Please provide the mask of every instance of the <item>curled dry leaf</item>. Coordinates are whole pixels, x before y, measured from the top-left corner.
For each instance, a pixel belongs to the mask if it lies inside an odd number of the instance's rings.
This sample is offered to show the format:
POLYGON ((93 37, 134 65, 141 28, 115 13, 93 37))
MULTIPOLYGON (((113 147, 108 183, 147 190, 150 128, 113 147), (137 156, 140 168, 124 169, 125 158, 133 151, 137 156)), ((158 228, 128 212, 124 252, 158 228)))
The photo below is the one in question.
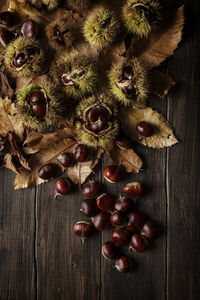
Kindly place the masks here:
POLYGON ((139 173, 139 172, 142 167, 143 163, 139 156, 135 153, 133 149, 125 150, 123 150, 119 148, 116 146, 115 146, 111 149, 107 150, 107 155, 112 159, 114 163, 119 164, 120 164, 125 168, 126 172, 133 173, 139 173))
POLYGON ((129 109, 131 108, 123 108, 120 113, 120 117, 122 125, 123 130, 130 136, 135 140, 146 146, 154 148, 162 148, 172 146, 178 142, 169 123, 162 115, 155 111, 150 108, 139 109, 135 108, 129 109), (142 121, 144 121, 148 123, 153 126, 154 130, 154 134, 151 136, 146 138, 144 137, 139 138, 136 129, 137 124, 142 121))
POLYGON ((164 98, 168 93, 171 88, 176 84, 174 80, 168 75, 162 72, 158 71, 154 71, 150 73, 149 73, 148 77, 149 83, 149 92, 150 94, 154 94, 161 98, 164 98))
POLYGON ((174 11, 170 11, 164 14, 163 20, 160 25, 159 29, 155 32, 152 32, 147 39, 142 40, 135 37, 133 39, 130 47, 127 53, 127 58, 135 57, 139 57, 141 61, 150 68, 157 67, 161 63, 168 57, 173 55, 178 45, 182 39, 182 32, 184 24, 184 6, 181 6, 178 10, 174 11))
POLYGON ((90 160, 89 160, 85 162, 79 162, 73 166, 66 169, 66 172, 69 177, 74 183, 79 184, 83 184, 87 178, 91 173, 94 167, 96 166, 104 151, 103 149, 97 149, 99 150, 94 150, 94 152, 91 156, 90 160))

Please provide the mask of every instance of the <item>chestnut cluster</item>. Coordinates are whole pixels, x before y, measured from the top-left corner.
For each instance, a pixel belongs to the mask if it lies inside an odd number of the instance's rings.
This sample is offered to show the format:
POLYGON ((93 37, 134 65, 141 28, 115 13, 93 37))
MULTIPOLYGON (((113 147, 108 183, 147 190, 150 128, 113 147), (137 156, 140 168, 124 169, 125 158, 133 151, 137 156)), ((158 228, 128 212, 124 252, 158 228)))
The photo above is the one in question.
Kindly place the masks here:
POLYGON ((132 270, 132 263, 129 257, 121 255, 120 248, 125 245, 130 244, 130 248, 137 252, 144 252, 149 246, 149 241, 153 239, 157 234, 157 225, 149 219, 148 219, 139 211, 135 210, 134 204, 133 200, 141 197, 143 191, 142 186, 139 182, 134 182, 126 184, 123 188, 123 192, 126 196, 121 196, 116 200, 109 194, 104 192, 100 183, 96 181, 89 181, 82 187, 82 192, 85 199, 82 203, 80 211, 87 217, 91 218, 91 222, 85 221, 79 221, 74 226, 74 233, 84 241, 84 240, 92 235, 97 231, 104 231, 112 225, 114 228, 111 234, 111 241, 105 242, 102 246, 102 253, 105 258, 110 259, 116 259, 116 263, 115 266, 118 271, 126 273, 132 270))

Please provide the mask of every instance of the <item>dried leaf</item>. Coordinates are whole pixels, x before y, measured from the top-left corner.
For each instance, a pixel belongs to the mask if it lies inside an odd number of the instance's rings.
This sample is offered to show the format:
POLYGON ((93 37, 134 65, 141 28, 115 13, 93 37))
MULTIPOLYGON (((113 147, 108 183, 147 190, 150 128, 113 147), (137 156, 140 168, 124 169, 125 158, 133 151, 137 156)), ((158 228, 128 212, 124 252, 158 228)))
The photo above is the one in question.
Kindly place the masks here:
MULTIPOLYGON (((14 185, 14 189, 26 188, 30 186, 37 185, 38 185, 45 182, 46 181, 38 177, 38 169, 45 164, 50 163, 58 163, 57 161, 57 157, 65 151, 72 152, 74 151, 74 147, 77 145, 75 141, 69 138, 67 138, 60 141, 56 142, 51 145, 52 146, 48 148, 37 153, 32 155, 29 161, 29 165, 30 165, 32 171, 31 172, 23 171, 20 175, 16 175, 14 185)), ((62 168, 62 171, 64 171, 64 168, 62 168)))
POLYGON ((125 168, 126 172, 133 173, 139 173, 139 172, 142 167, 143 163, 139 156, 135 153, 133 149, 125 150, 123 150, 119 148, 116 146, 113 147, 113 148, 108 151, 107 152, 108 156, 112 159, 114 163, 120 164, 125 168))
POLYGON ((96 166, 104 151, 103 149, 97 149, 99 150, 95 150, 91 159, 90 160, 85 162, 79 163, 73 166, 66 169, 66 172, 69 177, 73 182, 77 184, 81 184, 84 183, 87 178, 91 173, 93 168, 96 166))
POLYGON ((154 94, 160 97, 161 98, 165 98, 171 88, 176 84, 174 80, 168 75, 162 72, 158 71, 154 71, 150 73, 148 77, 149 81, 149 88, 150 88, 149 92, 150 94, 154 94))
POLYGON ((139 109, 135 108, 129 109, 131 108, 123 108, 120 113, 120 117, 123 130, 130 136, 135 140, 146 146, 154 148, 162 148, 172 146, 178 142, 169 123, 165 119, 162 115, 155 111, 150 108, 139 109), (150 137, 144 138, 139 139, 137 134, 136 129, 137 124, 142 121, 144 121, 148 123, 153 126, 154 130, 154 134, 150 137))
POLYGON ((135 56, 135 57, 139 57, 142 62, 146 65, 151 68, 156 67, 161 63, 168 57, 173 55, 180 42, 182 38, 182 32, 184 24, 184 6, 181 6, 178 10, 174 11, 170 11, 164 15, 163 22, 162 21, 159 28, 156 32, 152 32, 147 39, 142 40, 134 37, 131 44, 130 48, 127 53, 128 58, 135 56))

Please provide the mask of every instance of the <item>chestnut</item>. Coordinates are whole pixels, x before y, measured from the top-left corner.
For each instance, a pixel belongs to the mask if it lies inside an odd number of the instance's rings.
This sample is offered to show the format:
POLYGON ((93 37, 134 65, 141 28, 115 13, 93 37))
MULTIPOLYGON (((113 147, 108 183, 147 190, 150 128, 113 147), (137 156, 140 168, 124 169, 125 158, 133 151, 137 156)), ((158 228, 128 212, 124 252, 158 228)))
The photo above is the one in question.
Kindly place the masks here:
POLYGON ((38 28, 36 22, 32 20, 27 20, 23 25, 21 31, 22 35, 23 35, 27 38, 31 38, 36 36, 38 33, 38 28))
POLYGON ((1 12, 0 15, 0 24, 8 27, 13 26, 15 22, 15 18, 14 14, 9 11, 3 11, 5 12, 1 12))
POLYGON ((110 221, 111 223, 114 227, 123 228, 126 226, 126 222, 124 216, 120 213, 116 211, 114 212, 113 212, 110 218, 110 221))
POLYGON ((108 181, 112 183, 113 183, 117 182, 121 180, 123 176, 123 170, 121 166, 115 165, 111 165, 107 167, 104 170, 104 178, 108 181))
POLYGON ((39 103, 32 105, 32 110, 33 114, 39 118, 44 118, 46 114, 46 103, 39 103))
POLYGON ((77 162, 81 162, 85 161, 88 154, 88 148, 87 146, 83 144, 80 144, 75 148, 74 155, 75 160, 79 161, 77 162))
POLYGON ((123 192, 129 197, 133 198, 137 198, 141 196, 142 192, 142 185, 138 182, 133 182, 126 184, 123 188, 123 192))
POLYGON ((1 28, 0 31, 0 40, 3 47, 7 47, 10 42, 14 39, 15 39, 15 34, 12 32, 4 28, 1 28))
POLYGON ((157 224, 156 224, 150 220, 147 220, 144 225, 141 231, 141 234, 146 238, 150 240, 154 238, 157 234, 158 229, 157 224))
POLYGON ((74 232, 77 236, 81 238, 84 243, 84 241, 85 239, 90 237, 94 232, 94 226, 89 222, 84 221, 81 221, 77 222, 74 226, 74 232))
POLYGON ((125 256, 123 256, 119 258, 116 262, 115 267, 119 272, 126 273, 130 272, 132 268, 132 263, 129 257, 125 256))
POLYGON ((107 129, 108 127, 108 125, 104 122, 100 120, 99 120, 95 122, 90 124, 89 129, 91 131, 97 134, 102 131, 107 129))
POLYGON ((81 209, 80 211, 86 216, 89 217, 94 217, 99 211, 97 207, 96 202, 94 199, 86 199, 82 202, 81 209))
POLYGON ((131 247, 130 248, 137 252, 141 252, 145 251, 148 247, 148 242, 144 237, 137 233, 135 233, 131 238, 130 245, 131 243, 131 247))
POLYGON ((127 213, 131 211, 133 207, 133 203, 131 199, 126 197, 121 197, 115 202, 114 209, 114 210, 119 212, 122 213, 127 213))
POLYGON ((130 240, 130 236, 129 232, 123 229, 119 228, 115 228, 112 232, 111 237, 112 241, 118 246, 123 246, 127 244, 130 240))
POLYGON ((145 220, 144 216, 141 212, 137 211, 133 212, 130 212, 126 217, 127 224, 125 228, 127 231, 132 232, 137 231, 137 230, 142 228, 145 222, 145 220))
POLYGON ((56 182, 55 188, 58 195, 65 195, 71 193, 72 189, 71 183, 69 182, 70 181, 64 178, 59 178, 56 182))
POLYGON ((132 66, 125 66, 123 69, 123 79, 131 80, 132 79, 134 75, 132 66))
POLYGON ((110 214, 106 212, 101 212, 99 213, 95 216, 92 218, 92 222, 95 228, 99 231, 103 231, 109 227, 110 225, 110 214))
POLYGON ((62 154, 56 159, 60 162, 60 164, 66 168, 70 166, 72 163, 73 158, 71 153, 67 152, 66 152, 62 154))
POLYGON ((112 211, 113 206, 114 204, 114 200, 109 194, 105 193, 104 193, 100 195, 96 200, 97 207, 102 211, 112 211))
POLYGON ((149 124, 148 123, 143 121, 143 122, 138 123, 136 127, 137 133, 138 131, 139 136, 144 137, 148 137, 152 136, 153 132, 153 127, 149 124))
POLYGON ((127 150, 131 148, 132 144, 132 143, 131 139, 124 134, 121 133, 116 139, 115 141, 117 146, 121 149, 123 150, 127 150))
POLYGON ((45 103, 46 101, 46 100, 45 96, 43 92, 38 90, 39 91, 35 91, 31 93, 29 97, 29 102, 30 100, 31 105, 34 105, 38 103, 45 103))
POLYGON ((118 249, 114 242, 110 241, 105 242, 102 246, 102 255, 107 259, 114 259, 118 257, 118 249))
POLYGON ((60 171, 58 165, 51 163, 44 165, 38 170, 38 176, 43 179, 46 180, 50 180, 48 179, 54 178, 58 175, 59 171, 60 171))
POLYGON ((102 190, 102 186, 100 182, 94 181, 87 181, 89 182, 85 183, 82 189, 83 194, 85 198, 91 198, 89 199, 95 198, 101 194, 102 190))
POLYGON ((87 118, 90 123, 93 123, 99 120, 103 121, 107 121, 108 120, 110 115, 109 114, 108 110, 105 108, 101 106, 97 106, 92 108, 88 111, 87 116, 87 118))
POLYGON ((15 57, 14 62, 15 67, 18 69, 22 68, 28 61, 29 60, 29 56, 26 52, 22 52, 20 53, 15 57))

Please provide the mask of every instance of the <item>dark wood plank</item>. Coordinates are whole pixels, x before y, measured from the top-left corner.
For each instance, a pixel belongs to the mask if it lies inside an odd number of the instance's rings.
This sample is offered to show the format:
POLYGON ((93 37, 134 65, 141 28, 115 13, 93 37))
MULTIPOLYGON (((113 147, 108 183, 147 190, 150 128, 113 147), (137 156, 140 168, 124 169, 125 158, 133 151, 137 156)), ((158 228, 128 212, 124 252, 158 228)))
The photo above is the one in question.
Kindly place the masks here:
POLYGON ((35 265, 34 244, 35 238, 35 189, 13 191, 13 183, 14 177, 10 170, 2 170, 0 173, 1 194, 0 199, 0 266, 1 270, 0 275, 0 300, 9 299, 35 299, 36 291, 35 280, 36 276, 35 265))
MULTIPOLYGON (((194 300, 199 299, 200 295, 199 273, 200 265, 200 257, 199 253, 200 245, 200 229, 199 216, 200 206, 199 197, 200 187, 199 182, 200 178, 199 151, 200 147, 199 130, 200 124, 199 79, 200 67, 199 69, 200 25, 199 19, 200 3, 198 0, 187 0, 183 2, 186 4, 186 21, 185 40, 181 48, 178 50, 173 58, 169 60, 169 73, 173 75, 178 84, 169 97, 169 118, 176 129, 176 132, 180 140, 180 144, 169 150, 168 173, 168 199, 168 282, 168 299, 184 300, 187 299, 194 300)), ((172 8, 174 5, 174 1, 170 0, 169 4, 172 8)), ((183 1, 177 1, 178 5, 183 1)))

